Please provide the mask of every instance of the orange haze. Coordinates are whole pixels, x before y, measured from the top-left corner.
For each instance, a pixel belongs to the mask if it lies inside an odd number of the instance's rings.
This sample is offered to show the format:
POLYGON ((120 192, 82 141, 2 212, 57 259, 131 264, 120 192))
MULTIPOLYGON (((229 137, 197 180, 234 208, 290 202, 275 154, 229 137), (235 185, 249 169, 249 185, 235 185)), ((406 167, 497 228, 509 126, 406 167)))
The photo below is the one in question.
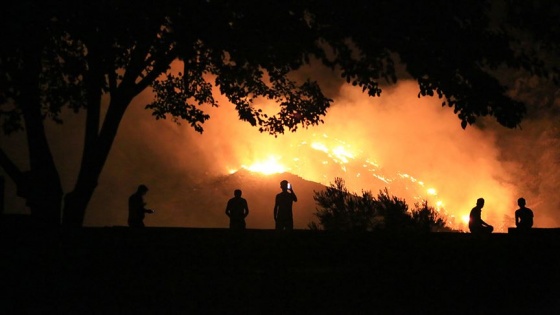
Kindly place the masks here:
MULTIPOLYGON (((462 217, 466 216, 480 196, 487 200, 482 216, 500 232, 513 225, 512 219, 518 197, 524 196, 535 213, 535 226, 552 227, 558 225, 558 197, 551 198, 555 185, 556 163, 540 158, 553 168, 532 165, 542 171, 542 176, 518 179, 521 174, 527 176, 527 162, 523 158, 524 143, 536 143, 531 137, 543 137, 535 123, 529 121, 525 130, 509 130, 483 119, 486 128, 471 126, 463 130, 458 119, 448 107, 443 108, 438 98, 417 98, 418 88, 415 82, 403 80, 397 85, 385 88, 381 96, 372 98, 350 85, 340 85, 324 124, 275 137, 259 133, 257 128, 240 121, 233 107, 220 97, 220 108, 205 108, 212 117, 204 126, 204 134, 198 134, 186 124, 178 126, 170 120, 156 121, 144 107, 152 96, 147 92, 139 96, 126 114, 86 216, 86 226, 124 225, 126 221, 126 198, 140 182, 152 187, 146 199, 154 208, 165 209, 148 225, 175 226, 225 227, 225 220, 199 214, 187 213, 197 206, 185 198, 185 192, 205 178, 229 174, 243 168, 268 172, 289 172, 308 180, 328 185, 341 176, 352 191, 370 190, 375 194, 387 186, 392 194, 404 198, 410 206, 424 199, 450 217, 455 228, 464 228, 462 217), (509 152, 509 159, 503 159, 504 152, 509 152)), ((61 127, 49 124, 50 135, 66 191, 73 186, 79 159, 83 117, 78 116, 61 127), (81 130, 71 133, 67 130, 81 130)), ((22 201, 8 201, 7 212, 22 212, 22 201)), ((553 161, 557 153, 547 146, 541 145, 539 149, 553 161)), ((6 192, 7 199, 16 193, 11 185, 6 192)), ((266 109, 274 104, 261 104, 266 109)))
MULTIPOLYGON (((487 220, 499 227, 505 215, 511 215, 517 197, 511 184, 511 179, 498 160, 499 152, 495 144, 495 134, 490 131, 483 132, 475 128, 461 129, 458 120, 448 108, 441 108, 439 99, 417 98, 417 85, 413 82, 404 82, 395 87, 384 90, 381 98, 370 98, 358 89, 347 85, 342 86, 334 105, 329 111, 323 125, 275 137, 265 134, 261 134, 254 128, 237 120, 235 112, 225 106, 210 111, 212 118, 205 126, 205 132, 201 135, 189 132, 188 138, 209 163, 208 172, 216 174, 231 173, 243 167, 256 171, 268 165, 271 172, 275 170, 291 172, 309 180, 328 185, 337 177, 343 177, 349 189, 359 193, 362 189, 376 193, 387 186, 392 194, 406 199, 410 206, 424 198, 450 215, 459 218, 467 214, 479 196, 487 200, 484 213, 487 220)), ((192 150, 190 146, 182 149, 186 158, 192 150)))

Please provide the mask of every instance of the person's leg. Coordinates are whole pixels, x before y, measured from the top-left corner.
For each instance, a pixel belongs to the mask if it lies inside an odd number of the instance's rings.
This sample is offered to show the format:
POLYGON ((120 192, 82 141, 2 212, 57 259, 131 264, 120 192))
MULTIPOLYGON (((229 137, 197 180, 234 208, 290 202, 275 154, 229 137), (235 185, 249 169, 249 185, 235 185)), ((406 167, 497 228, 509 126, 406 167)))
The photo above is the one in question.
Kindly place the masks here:
POLYGON ((277 230, 288 230, 289 228, 289 222, 285 220, 278 220, 277 223, 277 230))
POLYGON ((135 221, 133 220, 128 222, 129 227, 133 228, 137 228, 144 227, 144 226, 143 222, 139 221, 135 221))
POLYGON ((245 223, 243 219, 232 219, 230 222, 230 228, 233 229, 240 230, 245 228, 245 223))
POLYGON ((286 230, 293 230, 293 221, 291 220, 287 222, 286 225, 286 230))

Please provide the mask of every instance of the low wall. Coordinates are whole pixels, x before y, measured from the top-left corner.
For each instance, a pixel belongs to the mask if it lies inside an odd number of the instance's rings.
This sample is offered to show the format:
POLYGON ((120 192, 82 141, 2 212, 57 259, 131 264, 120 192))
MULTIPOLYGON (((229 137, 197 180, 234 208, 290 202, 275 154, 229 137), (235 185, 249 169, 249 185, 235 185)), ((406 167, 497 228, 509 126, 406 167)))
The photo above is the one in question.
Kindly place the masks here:
POLYGON ((508 230, 508 234, 519 235, 537 235, 541 236, 549 235, 553 235, 557 236, 560 235, 560 228, 532 228, 529 230, 522 230, 515 227, 509 227, 508 230))

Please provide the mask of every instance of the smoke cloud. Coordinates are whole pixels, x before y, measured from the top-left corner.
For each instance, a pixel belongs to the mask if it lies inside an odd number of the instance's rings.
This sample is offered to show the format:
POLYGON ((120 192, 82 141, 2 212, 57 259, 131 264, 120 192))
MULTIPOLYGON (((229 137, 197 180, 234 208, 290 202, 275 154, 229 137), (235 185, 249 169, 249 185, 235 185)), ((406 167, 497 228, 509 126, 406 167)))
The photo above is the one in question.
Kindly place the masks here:
MULTIPOLYGON (((418 88, 416 82, 405 80, 384 89, 381 97, 370 98, 357 87, 324 80, 335 101, 321 125, 276 137, 259 133, 258 129, 240 121, 232 105, 220 97, 220 108, 206 108, 211 118, 204 126, 204 133, 198 134, 188 124, 178 125, 169 119, 156 121, 144 107, 152 99, 149 91, 136 98, 127 111, 86 215, 86 226, 126 225, 126 199, 140 183, 147 184, 150 190, 146 198, 149 205, 157 210, 157 216, 149 218, 151 226, 227 227, 227 220, 221 208, 215 211, 197 211, 212 203, 197 198, 210 180, 271 159, 291 173, 308 180, 327 185, 342 176, 351 191, 371 190, 374 194, 387 187, 390 193, 406 199, 408 205, 425 200, 450 216, 456 226, 463 229, 462 217, 467 216, 479 196, 487 200, 482 217, 499 231, 507 231, 507 226, 514 226, 513 217, 517 199, 523 196, 535 213, 535 227, 557 227, 559 222, 560 197, 555 192, 558 186, 559 138, 558 112, 549 111, 558 107, 557 95, 549 97, 548 106, 535 111, 523 124, 522 130, 509 130, 487 119, 481 119, 479 124, 462 129, 458 118, 436 98, 417 98, 418 88)), ((48 129, 65 190, 69 191, 75 182, 81 150, 83 115, 68 114, 63 125, 48 124, 48 129)), ((2 144, 21 167, 27 164, 21 135, 7 137, 2 135, 2 144)), ((6 199, 6 213, 27 213, 23 201, 15 196, 13 184, 7 178, 6 199)), ((263 102, 263 108, 268 109, 276 105, 263 102)))

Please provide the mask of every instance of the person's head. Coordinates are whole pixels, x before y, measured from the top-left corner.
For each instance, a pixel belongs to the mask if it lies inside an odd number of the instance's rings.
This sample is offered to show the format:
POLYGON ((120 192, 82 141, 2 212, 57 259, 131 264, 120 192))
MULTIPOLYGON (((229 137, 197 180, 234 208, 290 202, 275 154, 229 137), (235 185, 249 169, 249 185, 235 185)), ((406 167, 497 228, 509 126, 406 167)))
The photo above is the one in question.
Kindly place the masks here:
POLYGON ((482 198, 478 198, 476 203, 477 207, 483 208, 482 207, 484 206, 485 200, 482 198))
POLYGON ((137 191, 139 193, 143 195, 148 191, 148 187, 146 185, 142 184, 138 186, 137 191))
POLYGON ((237 190, 234 190, 234 196, 237 197, 241 197, 242 193, 243 192, 239 189, 235 189, 237 190))
POLYGON ((526 204, 526 200, 523 198, 519 198, 517 202, 520 207, 524 207, 526 204))
POLYGON ((287 180, 283 180, 280 182, 280 186, 282 190, 287 190, 288 185, 288 181, 287 180))

